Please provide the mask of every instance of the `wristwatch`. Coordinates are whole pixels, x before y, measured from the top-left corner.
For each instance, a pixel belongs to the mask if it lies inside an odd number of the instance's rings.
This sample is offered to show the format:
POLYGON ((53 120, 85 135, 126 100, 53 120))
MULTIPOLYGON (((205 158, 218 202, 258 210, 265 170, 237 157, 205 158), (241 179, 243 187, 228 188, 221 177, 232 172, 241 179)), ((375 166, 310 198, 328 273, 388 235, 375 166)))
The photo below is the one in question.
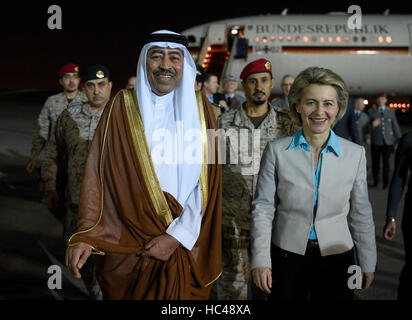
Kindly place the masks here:
POLYGON ((396 219, 394 217, 390 217, 389 219, 388 217, 388 223, 389 221, 392 222, 396 222, 396 219))

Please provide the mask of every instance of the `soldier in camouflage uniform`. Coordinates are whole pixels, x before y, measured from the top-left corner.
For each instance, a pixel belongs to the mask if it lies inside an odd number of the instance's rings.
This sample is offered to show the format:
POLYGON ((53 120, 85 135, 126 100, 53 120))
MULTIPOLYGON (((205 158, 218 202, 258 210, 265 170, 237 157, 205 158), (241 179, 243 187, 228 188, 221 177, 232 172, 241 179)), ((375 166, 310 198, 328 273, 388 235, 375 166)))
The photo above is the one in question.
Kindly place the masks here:
POLYGON ((268 99, 274 84, 270 61, 263 59, 259 59, 246 66, 241 74, 242 84, 247 100, 242 107, 229 111, 221 115, 218 120, 218 128, 224 129, 226 137, 226 150, 222 151, 223 157, 226 153, 226 162, 223 166, 223 193, 222 216, 222 275, 216 282, 212 292, 212 299, 265 299, 260 290, 254 290, 252 281, 249 281, 250 275, 250 262, 249 255, 251 205, 255 191, 260 163, 260 159, 267 142, 293 134, 298 130, 298 126, 293 122, 289 115, 289 111, 270 105, 268 99), (237 154, 237 158, 231 156, 237 154))
POLYGON ((32 144, 31 156, 26 166, 26 170, 30 175, 33 169, 36 165, 37 160, 41 152, 49 139, 50 135, 58 117, 61 113, 68 105, 70 103, 86 102, 87 99, 84 93, 78 89, 80 82, 78 65, 73 64, 66 64, 59 70, 59 83, 63 88, 63 92, 49 97, 40 112, 32 144))
MULTIPOLYGON (((42 177, 46 182, 45 187, 48 207, 53 210, 60 203, 64 202, 65 212, 63 220, 65 245, 76 230, 80 189, 89 148, 95 131, 105 106, 110 98, 112 84, 109 80, 109 73, 106 67, 99 65, 94 65, 87 70, 83 78, 85 85, 84 89, 88 99, 87 103, 71 103, 69 107, 63 111, 57 120, 50 140, 46 148, 46 153, 42 168, 42 177)), ((83 267, 83 278, 92 298, 101 299, 101 292, 95 276, 95 263, 92 256, 83 267)))

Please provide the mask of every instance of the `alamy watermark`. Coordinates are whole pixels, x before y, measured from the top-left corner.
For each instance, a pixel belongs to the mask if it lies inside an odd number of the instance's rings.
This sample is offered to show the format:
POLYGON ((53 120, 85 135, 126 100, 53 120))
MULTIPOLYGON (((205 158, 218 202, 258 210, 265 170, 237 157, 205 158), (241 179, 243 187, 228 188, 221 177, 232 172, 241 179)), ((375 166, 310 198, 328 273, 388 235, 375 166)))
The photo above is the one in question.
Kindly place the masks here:
MULTIPOLYGON (((207 151, 208 157, 206 164, 228 164, 241 165, 241 170, 243 175, 253 175, 258 174, 261 156, 261 129, 256 129, 252 130, 246 129, 206 129, 208 143, 208 147, 207 151)), ((200 130, 186 130, 184 134, 177 135, 176 133, 181 132, 181 122, 176 122, 176 130, 172 132, 166 129, 158 129, 153 131, 151 138, 149 142, 152 160, 155 166, 164 164, 169 165, 184 165, 203 164, 203 145, 202 134, 200 130), (177 140, 177 136, 183 137, 177 140)))
POLYGON ((62 10, 60 6, 56 5, 52 5, 48 7, 47 13, 52 15, 48 18, 47 25, 50 30, 58 29, 62 29, 62 10))
POLYGON ((348 269, 347 273, 352 275, 350 276, 349 276, 347 284, 349 289, 353 290, 356 289, 361 289, 362 287, 362 272, 360 266, 356 265, 351 265, 348 269))
POLYGON ((60 266, 56 265, 50 265, 47 271, 48 274, 51 274, 51 276, 49 276, 47 283, 48 288, 51 290, 62 289, 62 271, 60 266))
POLYGON ((358 29, 358 30, 362 28, 362 11, 359 5, 352 5, 348 7, 348 11, 346 11, 350 14, 354 14, 348 18, 347 25, 349 29, 353 30, 358 29))

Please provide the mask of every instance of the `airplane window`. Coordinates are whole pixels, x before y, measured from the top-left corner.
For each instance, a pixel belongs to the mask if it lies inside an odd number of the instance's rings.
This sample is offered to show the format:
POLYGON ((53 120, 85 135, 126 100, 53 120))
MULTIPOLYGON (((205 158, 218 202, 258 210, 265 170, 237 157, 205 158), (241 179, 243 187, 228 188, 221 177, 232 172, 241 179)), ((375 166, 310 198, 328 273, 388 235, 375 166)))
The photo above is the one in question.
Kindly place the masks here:
POLYGON ((312 38, 312 42, 316 42, 317 38, 318 37, 314 36, 312 38))
POLYGON ((353 39, 354 42, 357 42, 358 41, 358 37, 356 36, 354 36, 353 39))
POLYGON ((342 40, 341 36, 337 36, 336 38, 336 42, 340 43, 342 40))
POLYGON ((308 36, 304 36, 303 39, 304 42, 308 42, 309 38, 308 36))
POLYGON ((288 42, 292 41, 292 37, 291 36, 287 36, 287 41, 290 41, 288 42))
POLYGON ((284 39, 284 36, 279 36, 279 40, 281 43, 284 39))
POLYGON ((319 38, 320 42, 323 42, 321 43, 325 42, 325 37, 323 36, 322 36, 319 38))
POLYGON ((350 41, 350 37, 349 36, 345 36, 345 41, 348 42, 350 41))
POLYGON ((393 42, 392 41, 392 37, 391 36, 387 36, 386 38, 386 42, 389 43, 393 42))
POLYGON ((275 36, 271 36, 271 41, 274 42, 276 38, 275 36))
POLYGON ((260 37, 257 36, 255 39, 256 42, 259 42, 260 41, 260 37))
POLYGON ((367 40, 365 36, 362 37, 362 42, 366 42, 366 40, 367 40))
POLYGON ((379 36, 378 38, 378 42, 381 43, 385 42, 384 41, 384 40, 383 36, 379 36))
POLYGON ((296 42, 300 42, 300 36, 296 36, 295 40, 296 42))
POLYGON ((328 42, 331 42, 329 43, 333 42, 333 37, 331 36, 328 37, 328 42))
POLYGON ((267 37, 263 37, 262 40, 265 44, 267 41, 267 37))

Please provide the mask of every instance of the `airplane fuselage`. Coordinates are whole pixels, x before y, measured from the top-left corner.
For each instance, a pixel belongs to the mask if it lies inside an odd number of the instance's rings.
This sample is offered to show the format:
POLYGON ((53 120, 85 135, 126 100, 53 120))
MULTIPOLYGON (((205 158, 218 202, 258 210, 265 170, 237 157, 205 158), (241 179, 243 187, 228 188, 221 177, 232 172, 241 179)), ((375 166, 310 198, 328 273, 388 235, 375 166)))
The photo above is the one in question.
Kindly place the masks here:
POLYGON ((273 72, 276 82, 273 93, 280 94, 280 80, 284 74, 296 75, 301 71, 310 66, 318 66, 328 68, 339 74, 347 84, 351 95, 374 95, 379 92, 384 91, 391 95, 402 96, 412 96, 412 59, 411 55, 412 33, 412 15, 362 15, 361 29, 352 29, 348 23, 350 15, 342 14, 338 15, 328 14, 326 15, 271 15, 229 19, 208 23, 185 30, 181 33, 191 38, 190 48, 199 51, 206 37, 210 41, 216 43, 224 43, 231 35, 231 30, 241 30, 248 42, 248 55, 246 59, 231 59, 225 73, 238 77, 246 63, 263 57, 271 61, 273 66, 273 72))

